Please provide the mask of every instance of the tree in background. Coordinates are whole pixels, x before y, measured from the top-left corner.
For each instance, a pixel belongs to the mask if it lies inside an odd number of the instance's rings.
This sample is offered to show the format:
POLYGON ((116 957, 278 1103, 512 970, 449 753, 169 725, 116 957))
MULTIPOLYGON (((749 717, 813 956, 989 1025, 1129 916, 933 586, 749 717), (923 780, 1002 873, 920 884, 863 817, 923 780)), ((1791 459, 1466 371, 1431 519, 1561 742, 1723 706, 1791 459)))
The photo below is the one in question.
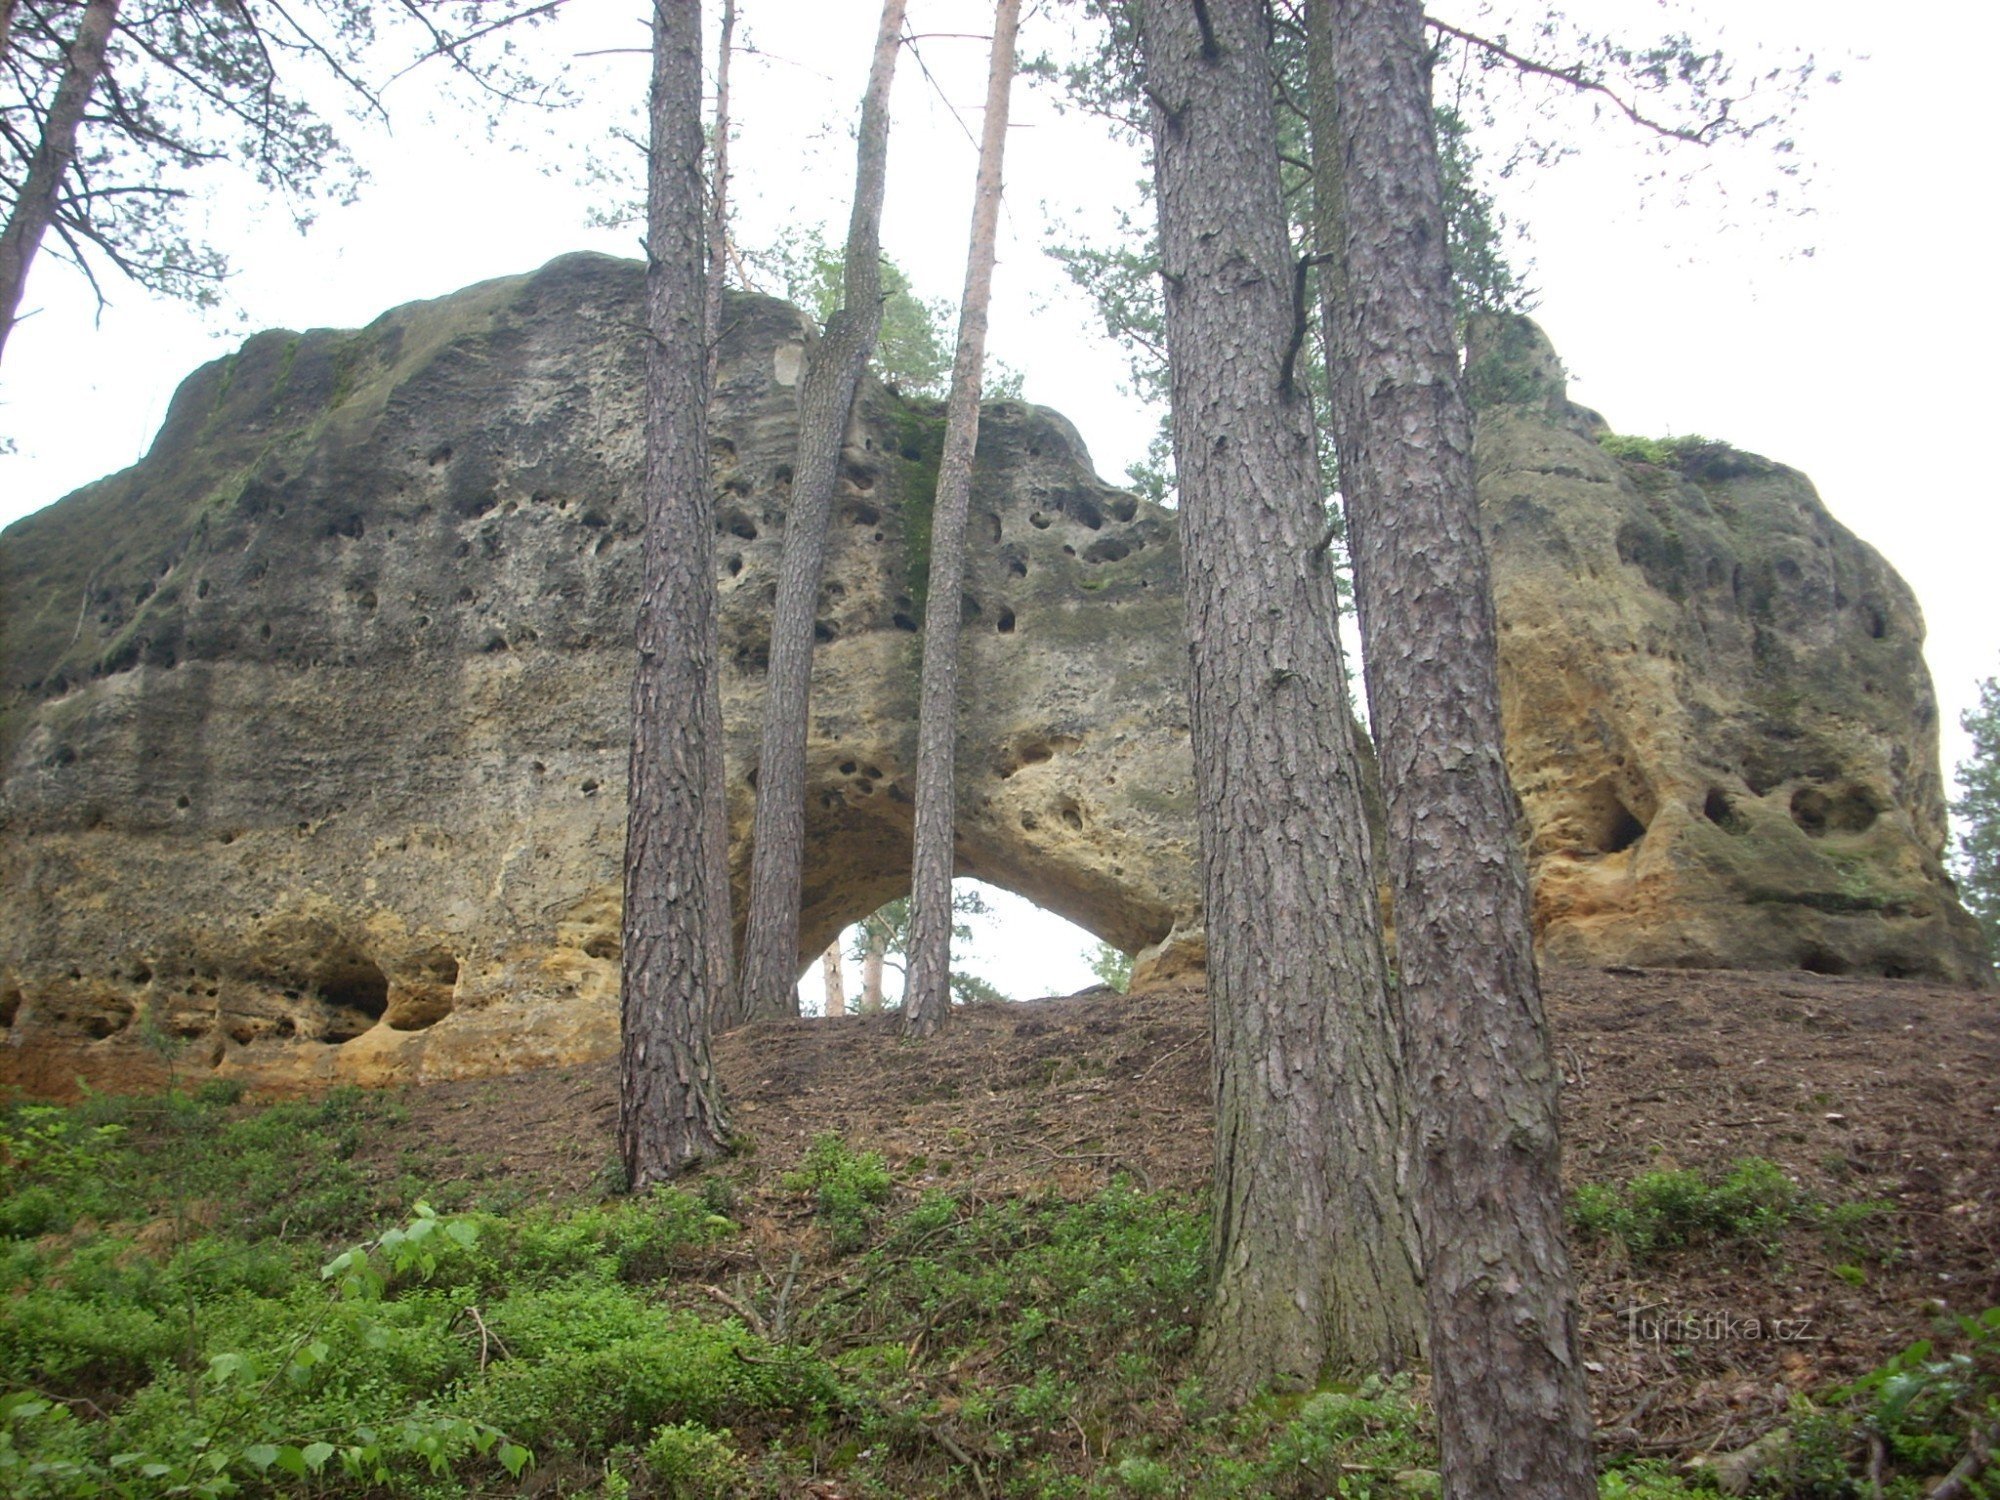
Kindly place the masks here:
POLYGON ((749 901, 733 1021, 798 1015, 799 929, 805 831, 805 767, 814 629, 827 546, 827 533, 842 450, 859 382, 878 337, 882 312, 879 236, 886 175, 890 92, 903 24, 904 0, 884 0, 859 126, 855 189, 843 262, 843 304, 827 319, 821 339, 813 346, 801 384, 798 442, 772 618, 756 788, 749 901))
MULTIPOLYGON (((886 1008, 885 975, 890 968, 906 976, 910 934, 910 901, 899 896, 854 926, 850 956, 862 964, 862 986, 857 1004, 861 1014, 875 1014, 886 1008)), ((951 936, 954 942, 969 942, 975 934, 969 919, 992 915, 992 911, 976 888, 966 886, 953 888, 951 936)), ((982 978, 955 969, 951 977, 951 997, 961 1004, 1009 998, 982 978)))
POLYGON ((1101 983, 1121 993, 1129 991, 1133 969, 1133 961, 1131 955, 1100 941, 1094 949, 1085 954, 1085 963, 1101 983))
MULTIPOLYGON (((913 292, 907 274, 889 256, 880 256, 882 320, 872 359, 875 375, 907 396, 941 399, 947 394, 951 365, 946 342, 950 309, 943 301, 924 301, 913 292)), ((822 227, 788 230, 766 251, 746 251, 744 258, 751 269, 770 277, 778 293, 825 326, 841 307, 845 277, 845 258, 841 249, 828 243, 822 227)))
POLYGON ((186 212, 205 170, 228 163, 246 172, 305 226, 317 196, 351 199, 360 175, 339 133, 315 100, 322 94, 345 99, 350 116, 388 119, 381 92, 368 78, 385 59, 403 71, 434 57, 495 101, 543 97, 548 92, 515 63, 506 34, 512 27, 550 16, 563 0, 503 0, 490 4, 412 0, 385 7, 360 0, 311 0, 289 7, 168 0, 136 5, 115 0, 7 0, 0 32, 0 353, 16 320, 31 265, 51 234, 53 254, 82 271, 104 302, 99 270, 107 267, 154 292, 210 304, 228 270, 224 256, 191 229, 186 212))
POLYGON ((1959 822, 1954 870, 1963 903, 1985 930, 1990 954, 2000 964, 2000 678, 1988 678, 1979 685, 1979 705, 1961 715, 1961 726, 1973 739, 1973 755, 1958 765, 1954 773, 1963 795, 1951 803, 1952 814, 1959 822))
POLYGON ((921 662, 909 955, 903 1012, 906 1036, 932 1035, 949 1016, 955 846, 955 757, 957 733, 959 635, 972 471, 979 430, 986 343, 1020 0, 997 0, 965 281, 932 521, 931 548, 921 662))
MULTIPOLYGON (((948 394, 951 360, 948 351, 952 309, 946 300, 919 298, 902 268, 890 256, 880 256, 882 287, 882 327, 872 358, 873 374, 903 396, 942 401, 948 394)), ((744 252, 743 259, 752 270, 769 277, 777 292, 823 325, 839 309, 845 262, 841 251, 827 242, 823 228, 786 230, 768 250, 744 252)), ((999 365, 984 383, 987 394, 994 397, 1018 397, 1021 393, 1021 374, 999 365)))
POLYGON ((714 893, 710 799, 718 793, 710 747, 721 734, 713 508, 708 451, 703 200, 702 62, 699 7, 675 0, 655 0, 647 245, 646 416, 643 569, 639 600, 624 870, 619 1141, 629 1187, 639 1191, 721 1151, 729 1133, 708 1048, 719 965, 714 950, 731 942, 727 896, 714 893))
POLYGON ((1301 308, 1280 183, 1267 22, 1260 4, 1143 0, 1136 8, 1140 79, 1149 102, 1183 561, 1191 732, 1206 931, 1217 1115, 1211 1212, 1211 1287, 1199 1352, 1207 1389, 1232 1402, 1276 1380, 1312 1385, 1329 1372, 1370 1372, 1406 1364, 1417 1356, 1420 1307, 1411 1220, 1397 1172, 1404 1155, 1399 1029, 1387 981, 1357 744, 1352 727, 1309 394, 1296 363, 1301 308))

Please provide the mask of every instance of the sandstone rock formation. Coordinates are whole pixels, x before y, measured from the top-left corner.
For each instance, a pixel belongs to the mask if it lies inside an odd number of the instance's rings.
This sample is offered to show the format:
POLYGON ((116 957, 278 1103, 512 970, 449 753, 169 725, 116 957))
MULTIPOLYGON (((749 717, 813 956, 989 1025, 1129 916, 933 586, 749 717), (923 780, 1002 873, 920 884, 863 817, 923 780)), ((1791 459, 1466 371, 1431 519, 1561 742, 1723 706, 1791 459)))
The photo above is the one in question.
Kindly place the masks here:
MULTIPOLYGON (((0 1078, 59 1092, 75 1077, 136 1083, 168 1060, 276 1085, 461 1076, 600 1055, 615 1045, 619 869, 639 465, 638 267, 575 255, 532 273, 397 310, 359 332, 266 333, 187 379, 148 458, 9 529, 0 542, 0 1078)), ((1487 365, 1482 460, 1504 619, 1512 761, 1530 818, 1542 940, 1553 959, 1975 975, 1977 942, 1942 881, 1935 725, 1914 603, 1882 562, 1827 517, 1799 475, 1719 451, 1680 475, 1617 462, 1598 449, 1528 329, 1508 359, 1487 365)), ((1076 433, 1052 411, 1005 401, 987 407, 976 479, 960 790, 960 868, 1056 910, 1143 958, 1142 980, 1200 962, 1174 518, 1096 479, 1076 433)), ((901 888, 907 867, 920 586, 939 414, 871 387, 850 431, 816 667, 803 959, 901 888)), ((745 296, 730 303, 714 425, 736 871, 752 803, 759 677, 791 456, 796 384, 810 328, 785 304, 745 296)))
MULTIPOLYGON (((453 1076, 591 1055, 615 1042, 623 799, 639 510, 639 267, 574 255, 533 273, 395 311, 360 332, 265 333, 188 378, 145 461, 9 528, 0 555, 5 847, 0 856, 0 1067, 37 1087, 153 1066, 146 1033, 183 1045, 191 1062, 268 1081, 453 1076)), ((1013 889, 1136 952, 1197 921, 1173 517, 1097 481, 1075 432, 1053 412, 1005 401, 987 407, 975 487, 960 821, 962 871, 1013 889)), ((942 416, 871 387, 850 435, 816 664, 804 947, 809 954, 899 890, 907 870, 923 538, 942 416)), ((759 680, 793 443, 795 388, 808 329, 784 303, 731 301, 714 425, 734 826, 749 828, 759 680)))
POLYGON ((1939 862, 1945 831, 1935 700, 1922 656, 1923 620, 1910 590, 1878 554, 1828 515, 1806 477, 1779 464, 1697 438, 1657 454, 1666 464, 1614 458, 1599 445, 1603 420, 1567 402, 1557 359, 1532 323, 1516 318, 1477 329, 1470 370, 1481 411, 1477 451, 1482 509, 1493 557, 1509 764, 1529 822, 1536 922, 1547 961, 1816 970, 1981 981, 1987 972, 1980 944, 1939 862))

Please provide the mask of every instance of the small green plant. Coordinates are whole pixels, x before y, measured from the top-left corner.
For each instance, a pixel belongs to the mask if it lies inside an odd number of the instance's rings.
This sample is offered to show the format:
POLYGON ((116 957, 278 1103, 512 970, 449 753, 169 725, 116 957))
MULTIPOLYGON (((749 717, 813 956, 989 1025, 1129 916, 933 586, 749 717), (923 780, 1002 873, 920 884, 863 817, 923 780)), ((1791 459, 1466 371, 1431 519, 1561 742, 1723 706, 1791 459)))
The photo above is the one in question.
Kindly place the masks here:
POLYGON ((726 1500, 739 1492, 744 1477, 742 1461, 727 1433, 717 1433, 692 1422, 664 1425, 656 1429, 643 1455, 649 1476, 661 1493, 682 1500, 726 1500))
POLYGON ((1386 1381, 1373 1376, 1353 1390, 1326 1390, 1309 1397, 1275 1434, 1263 1472, 1272 1494, 1305 1496, 1338 1495, 1344 1500, 1383 1500, 1435 1488, 1436 1444, 1413 1397, 1407 1376, 1386 1381))
POLYGON ((881 1154, 871 1151, 854 1153, 836 1133, 828 1132, 815 1137, 798 1170, 785 1174, 780 1183, 787 1191, 813 1193, 818 1214, 836 1251, 850 1254, 866 1245, 879 1206, 888 1198, 894 1181, 881 1154))
POLYGON ((1570 1222, 1586 1237, 1616 1242, 1634 1259, 1646 1259, 1696 1246, 1737 1242, 1774 1254, 1785 1230, 1796 1224, 1818 1224, 1832 1233, 1846 1233, 1875 1211, 1873 1204, 1826 1205, 1792 1181, 1777 1164, 1760 1158, 1744 1158, 1718 1178, 1693 1170, 1664 1170, 1640 1174, 1625 1185, 1585 1184, 1574 1190, 1569 1205, 1570 1222))
POLYGON ((1599 1479, 1599 1500, 1681 1500, 1686 1497, 1712 1492, 1696 1489, 1664 1463, 1656 1460, 1639 1460, 1605 1472, 1599 1479))
POLYGON ((1112 1475, 1126 1494, 1139 1497, 1163 1497, 1173 1494, 1179 1486, 1173 1471, 1159 1459, 1148 1456, 1129 1456, 1119 1460, 1112 1468, 1112 1475))

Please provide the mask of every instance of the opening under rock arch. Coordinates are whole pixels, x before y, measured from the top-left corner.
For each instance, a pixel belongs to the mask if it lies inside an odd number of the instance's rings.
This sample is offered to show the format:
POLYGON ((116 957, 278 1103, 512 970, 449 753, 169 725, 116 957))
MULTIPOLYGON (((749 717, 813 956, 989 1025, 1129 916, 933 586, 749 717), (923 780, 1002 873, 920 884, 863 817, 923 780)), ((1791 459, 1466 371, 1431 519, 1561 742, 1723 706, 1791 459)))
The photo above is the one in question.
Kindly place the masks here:
MULTIPOLYGON (((953 939, 953 978, 970 977, 979 997, 1021 1000, 1079 991, 1101 982, 1089 962, 1104 944, 1087 930, 1006 889, 961 877, 953 882, 955 903, 974 899, 985 909, 962 913, 955 919, 969 935, 953 939)), ((852 923, 843 928, 837 941, 846 1013, 859 1013, 863 1007, 868 929, 872 924, 878 938, 886 932, 890 945, 881 969, 882 998, 886 1009, 900 1009, 903 979, 901 943, 907 932, 906 913, 893 910, 908 898, 900 896, 872 915, 882 922, 852 923)), ((828 989, 821 961, 813 962, 800 980, 801 1013, 814 1016, 827 1015, 828 989)))

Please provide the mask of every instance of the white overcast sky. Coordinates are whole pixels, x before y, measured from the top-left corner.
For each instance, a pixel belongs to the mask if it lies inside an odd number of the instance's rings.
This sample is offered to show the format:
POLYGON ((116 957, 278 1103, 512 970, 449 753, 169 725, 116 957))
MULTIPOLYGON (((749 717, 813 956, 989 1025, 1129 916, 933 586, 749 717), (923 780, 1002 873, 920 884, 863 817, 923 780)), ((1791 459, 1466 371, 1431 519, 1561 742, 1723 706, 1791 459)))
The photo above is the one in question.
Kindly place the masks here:
MULTIPOLYGON (((1990 459, 2000 314, 1978 270, 1991 256, 1988 69, 2000 49, 2000 6, 1962 0, 1902 14, 1873 0, 1736 0, 1703 8, 1646 0, 1574 0, 1569 10, 1639 39, 1684 26, 1750 57, 1809 51, 1843 80, 1819 89, 1796 124, 1799 155, 1813 163, 1803 217, 1755 211, 1773 173, 1755 149, 1717 160, 1686 202, 1634 187, 1650 166, 1623 125, 1583 126, 1579 157, 1496 185, 1504 210, 1526 226, 1540 319, 1572 374, 1572 394, 1626 433, 1705 433, 1805 470, 1835 515, 1889 557, 1923 604, 1950 765, 1965 751, 1955 725, 1979 678, 2000 672, 2000 611, 1993 602, 2000 531, 1990 459)), ((0 459, 0 525, 142 456, 181 377, 259 327, 359 326, 389 307, 530 268, 573 248, 633 254, 638 230, 588 228, 589 211, 613 197, 588 168, 627 153, 605 138, 643 100, 643 57, 577 57, 578 109, 506 124, 499 147, 434 103, 421 72, 389 91, 395 131, 354 136, 372 178, 357 205, 325 212, 305 238, 256 196, 219 181, 203 211, 237 268, 225 313, 199 314, 112 283, 102 317, 77 277, 46 258, 38 265, 0 375, 0 429, 20 450, 0 459)), ((1071 417, 1109 478, 1141 453, 1152 423, 1118 392, 1123 367, 1040 250, 1049 213, 1101 230, 1144 169, 1083 119, 1055 114, 1043 92, 1017 89, 991 352, 1026 375, 1026 395, 1071 417)), ((739 241, 757 246, 788 224, 844 223, 851 172, 850 128, 877 8, 874 0, 739 0, 750 55, 734 71, 739 241)), ((906 58, 898 70, 884 244, 928 296, 957 296, 975 152, 958 116, 976 133, 991 7, 982 0, 910 0, 911 23, 935 84, 906 58)), ((535 42, 559 55, 645 44, 643 0, 570 0, 566 17, 535 42)), ((1076 968, 1006 978, 1014 994, 1082 986, 1090 976, 1076 968)), ((1481 0, 1438 0, 1438 14, 1477 27, 1481 0)), ((1069 944, 1010 937, 1011 952, 1069 944)))

